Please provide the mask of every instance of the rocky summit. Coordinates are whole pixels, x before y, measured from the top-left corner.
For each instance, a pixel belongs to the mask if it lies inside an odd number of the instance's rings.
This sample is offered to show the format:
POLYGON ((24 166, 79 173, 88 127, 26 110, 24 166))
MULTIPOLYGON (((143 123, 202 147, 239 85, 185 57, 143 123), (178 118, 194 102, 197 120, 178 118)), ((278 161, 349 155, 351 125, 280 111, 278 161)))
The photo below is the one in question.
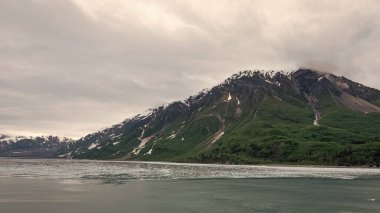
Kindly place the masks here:
POLYGON ((69 151, 65 156, 69 158, 136 160, 215 163, 233 163, 240 164, 263 163, 324 164, 329 165, 362 165, 375 166, 380 164, 380 91, 352 81, 344 77, 308 69, 301 69, 288 73, 282 72, 246 71, 233 75, 222 83, 208 90, 203 91, 182 101, 178 101, 147 111, 145 115, 140 114, 121 123, 86 136, 69 145, 69 151))

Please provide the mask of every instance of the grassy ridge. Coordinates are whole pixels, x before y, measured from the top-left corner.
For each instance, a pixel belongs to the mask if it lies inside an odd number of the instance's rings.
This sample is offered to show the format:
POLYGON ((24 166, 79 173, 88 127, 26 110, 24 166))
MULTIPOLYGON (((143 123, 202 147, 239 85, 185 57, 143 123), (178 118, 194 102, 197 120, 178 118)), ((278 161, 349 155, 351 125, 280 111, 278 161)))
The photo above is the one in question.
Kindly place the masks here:
POLYGON ((347 109, 336 105, 326 110, 320 122, 320 126, 313 126, 313 113, 307 105, 299 103, 296 105, 270 97, 266 97, 260 106, 255 120, 249 117, 230 124, 226 131, 225 136, 211 149, 191 158, 190 161, 207 162, 234 163, 279 163, 284 162, 288 163, 307 164, 350 165, 378 165, 380 162, 380 113, 364 113, 347 109))

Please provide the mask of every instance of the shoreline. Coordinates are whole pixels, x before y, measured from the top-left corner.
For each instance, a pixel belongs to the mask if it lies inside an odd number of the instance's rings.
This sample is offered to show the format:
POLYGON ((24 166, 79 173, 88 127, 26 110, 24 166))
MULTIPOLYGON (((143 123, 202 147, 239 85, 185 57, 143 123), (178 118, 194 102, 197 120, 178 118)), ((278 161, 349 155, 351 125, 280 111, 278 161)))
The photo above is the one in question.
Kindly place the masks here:
POLYGON ((185 162, 163 161, 149 161, 127 160, 120 160, 114 159, 110 160, 106 159, 85 159, 51 158, 39 158, 17 157, 0 157, 0 161, 3 159, 9 159, 32 160, 64 160, 71 161, 94 162, 105 162, 116 163, 145 164, 168 165, 181 165, 204 166, 224 166, 229 167, 227 166, 242 167, 290 167, 313 168, 347 168, 380 169, 379 167, 373 166, 374 167, 366 166, 338 166, 334 165, 314 164, 295 164, 283 163, 253 164, 227 164, 213 163, 185 162))

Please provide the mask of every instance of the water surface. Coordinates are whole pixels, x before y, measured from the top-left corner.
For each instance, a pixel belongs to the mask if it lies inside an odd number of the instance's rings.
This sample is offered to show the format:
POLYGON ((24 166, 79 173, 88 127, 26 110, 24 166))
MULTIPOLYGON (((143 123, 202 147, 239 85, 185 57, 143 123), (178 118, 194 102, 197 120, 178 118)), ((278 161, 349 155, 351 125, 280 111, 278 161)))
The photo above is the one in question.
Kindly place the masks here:
POLYGON ((8 213, 29 212, 71 212, 171 212, 313 212, 380 212, 380 170, 368 168, 334 168, 300 167, 252 166, 235 166, 133 162, 123 162, 68 160, 39 160, 17 159, 0 159, 0 212, 8 213))

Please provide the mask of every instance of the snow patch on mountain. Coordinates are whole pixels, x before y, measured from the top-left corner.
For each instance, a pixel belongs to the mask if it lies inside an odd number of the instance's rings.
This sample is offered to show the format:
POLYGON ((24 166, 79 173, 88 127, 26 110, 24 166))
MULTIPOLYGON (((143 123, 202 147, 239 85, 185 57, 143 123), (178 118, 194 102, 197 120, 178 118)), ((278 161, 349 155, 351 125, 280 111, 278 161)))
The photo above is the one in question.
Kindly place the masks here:
POLYGON ((320 116, 319 112, 316 112, 315 114, 315 118, 313 122, 313 125, 316 126, 321 126, 319 124, 320 116))
POLYGON ((224 134, 224 131, 220 132, 212 141, 211 144, 215 143, 215 142, 221 138, 224 134))
POLYGON ((90 150, 98 146, 99 145, 101 144, 98 143, 93 143, 88 146, 88 150, 90 150))
POLYGON ((140 144, 135 148, 134 149, 132 152, 133 154, 138 155, 141 151, 144 147, 145 149, 146 144, 155 136, 150 136, 142 139, 140 144))
POLYGON ((173 139, 178 135, 173 131, 171 135, 166 138, 167 139, 173 139))

